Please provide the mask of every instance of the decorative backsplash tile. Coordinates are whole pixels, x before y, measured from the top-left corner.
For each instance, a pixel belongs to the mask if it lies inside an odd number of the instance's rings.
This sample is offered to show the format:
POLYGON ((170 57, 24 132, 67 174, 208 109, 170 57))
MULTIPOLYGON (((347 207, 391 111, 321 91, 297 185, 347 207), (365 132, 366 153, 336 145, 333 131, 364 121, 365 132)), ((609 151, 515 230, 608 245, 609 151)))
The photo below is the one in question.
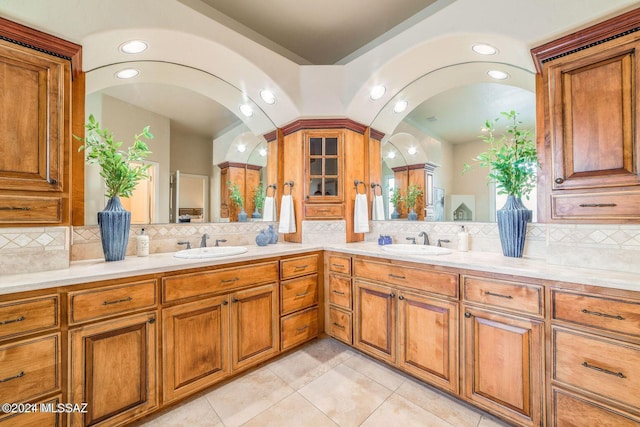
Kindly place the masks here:
POLYGON ((302 243, 337 244, 346 243, 346 221, 342 220, 332 221, 307 221, 302 221, 302 243))
POLYGON ((31 227, 29 228, 0 228, 0 271, 7 274, 34 272, 68 268, 70 247, 69 236, 69 227, 31 227))

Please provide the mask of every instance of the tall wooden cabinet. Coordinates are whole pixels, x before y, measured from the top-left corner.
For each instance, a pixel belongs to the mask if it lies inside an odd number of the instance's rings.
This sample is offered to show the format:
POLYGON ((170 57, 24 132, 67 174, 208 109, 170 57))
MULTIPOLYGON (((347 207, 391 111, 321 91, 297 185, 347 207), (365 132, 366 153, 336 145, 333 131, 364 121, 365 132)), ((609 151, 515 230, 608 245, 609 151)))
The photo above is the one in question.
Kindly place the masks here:
POLYGON ((220 196, 221 200, 220 215, 221 218, 227 218, 232 222, 238 221, 238 215, 241 210, 230 201, 229 183, 237 186, 243 199, 243 208, 250 217, 255 208, 253 198, 255 191, 259 185, 261 180, 261 166, 242 163, 225 162, 218 165, 220 169, 220 196))
POLYGON ((546 207, 541 218, 556 221, 570 220, 596 222, 640 221, 640 85, 640 34, 637 30, 640 24, 640 10, 635 10, 628 13, 536 48, 532 52, 539 71, 537 109, 538 146, 541 159, 541 206, 546 207))

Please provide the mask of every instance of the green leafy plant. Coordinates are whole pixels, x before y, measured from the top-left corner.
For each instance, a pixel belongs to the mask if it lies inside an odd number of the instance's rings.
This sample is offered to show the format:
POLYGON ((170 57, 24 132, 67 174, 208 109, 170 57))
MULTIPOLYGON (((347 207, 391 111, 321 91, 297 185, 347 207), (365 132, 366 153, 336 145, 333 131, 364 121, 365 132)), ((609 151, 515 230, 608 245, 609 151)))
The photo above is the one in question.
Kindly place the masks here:
POLYGON ((403 199, 403 200, 409 209, 413 209, 419 197, 423 196, 423 190, 416 185, 412 185, 408 187, 407 192, 403 199))
MULTIPOLYGON (((508 112, 500 112, 501 116, 509 120, 505 134, 498 138, 495 134, 495 126, 499 119, 498 117, 492 121, 486 120, 485 124, 486 134, 478 137, 489 145, 489 149, 472 159, 481 167, 489 167, 488 181, 496 184, 499 194, 513 195, 519 198, 528 196, 535 187, 536 183, 536 171, 539 165, 537 158, 536 146, 530 130, 519 128, 522 122, 517 119, 518 113, 512 110, 508 112)), ((464 164, 463 174, 473 168, 470 164, 464 164)))
POLYGON ((253 201, 255 209, 259 211, 262 210, 264 202, 266 195, 264 188, 264 184, 261 180, 259 184, 254 190, 253 201))
POLYGON ((395 187, 393 190, 390 200, 394 207, 395 208, 397 209, 399 204, 402 200, 402 197, 399 188, 395 187))
POLYGON ((231 202, 238 208, 242 208, 244 202, 243 197, 237 184, 229 181, 227 183, 228 187, 229 195, 231 202))
POLYGON ((84 139, 74 135, 75 139, 83 141, 83 145, 79 147, 79 151, 85 150, 87 164, 97 164, 101 167, 100 174, 105 181, 106 189, 105 197, 111 198, 115 196, 130 197, 138 182, 149 177, 147 171, 151 165, 132 164, 132 162, 140 162, 151 153, 147 145, 141 138, 150 139, 154 138, 147 125, 140 134, 134 135, 134 143, 125 151, 120 149, 123 143, 118 141, 114 141, 114 137, 108 129, 100 127, 101 126, 91 114, 85 126, 87 133, 84 139))

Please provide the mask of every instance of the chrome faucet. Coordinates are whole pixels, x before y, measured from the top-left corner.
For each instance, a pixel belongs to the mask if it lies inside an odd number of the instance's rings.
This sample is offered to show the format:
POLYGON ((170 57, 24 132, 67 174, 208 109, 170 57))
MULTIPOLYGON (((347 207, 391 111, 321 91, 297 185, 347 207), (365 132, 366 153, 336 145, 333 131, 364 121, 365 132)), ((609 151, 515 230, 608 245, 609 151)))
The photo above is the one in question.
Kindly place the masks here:
POLYGON ((446 239, 438 239, 437 244, 438 247, 442 247, 441 243, 450 243, 450 240, 446 239))
POLYGON ((206 247, 206 241, 209 237, 210 236, 206 233, 204 233, 201 238, 200 247, 206 247))
POLYGON ((430 245, 429 238, 426 232, 422 231, 423 232, 420 232, 418 236, 421 237, 423 237, 423 245, 430 245))
POLYGON ((225 239, 216 239, 215 242, 215 246, 218 247, 219 245, 219 243, 223 243, 228 241, 225 239))
POLYGON ((411 243, 415 245, 416 243, 416 239, 413 237, 407 237, 406 240, 409 240, 413 242, 411 243))
POLYGON ((177 244, 180 245, 186 245, 186 249, 191 249, 191 246, 189 241, 178 241, 177 244))

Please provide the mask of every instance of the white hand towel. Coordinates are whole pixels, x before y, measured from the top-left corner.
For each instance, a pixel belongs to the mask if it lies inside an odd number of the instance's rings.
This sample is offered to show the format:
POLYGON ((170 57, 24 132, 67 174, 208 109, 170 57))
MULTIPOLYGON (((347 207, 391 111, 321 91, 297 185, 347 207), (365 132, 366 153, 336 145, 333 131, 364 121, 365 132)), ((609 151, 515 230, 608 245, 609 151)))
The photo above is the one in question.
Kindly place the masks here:
POLYGON ((377 220, 383 220, 385 219, 384 210, 384 205, 383 196, 381 195, 375 195, 373 199, 372 206, 372 220, 376 221, 377 220))
POLYGON ((271 196, 267 196, 264 201, 263 210, 263 221, 277 221, 276 208, 275 199, 271 196))
POLYGON ((280 217, 278 232, 283 233, 296 233, 296 224, 294 208, 292 197, 291 195, 283 195, 281 200, 280 217))
POLYGON ((367 197, 366 194, 357 194, 356 196, 354 210, 354 233, 364 233, 369 232, 368 205, 367 197))

